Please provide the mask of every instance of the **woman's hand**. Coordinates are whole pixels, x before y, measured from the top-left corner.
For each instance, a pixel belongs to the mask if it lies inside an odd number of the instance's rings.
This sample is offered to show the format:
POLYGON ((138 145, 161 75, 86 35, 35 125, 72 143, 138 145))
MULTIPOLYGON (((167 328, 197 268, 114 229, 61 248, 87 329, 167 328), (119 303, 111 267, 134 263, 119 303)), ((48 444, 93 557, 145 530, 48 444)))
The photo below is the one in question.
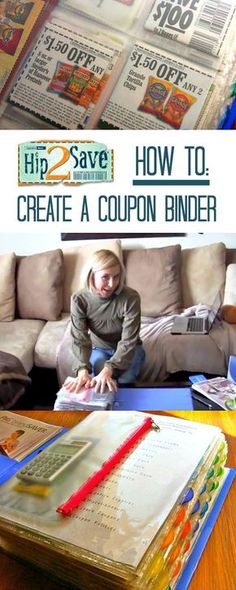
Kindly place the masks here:
POLYGON ((90 385, 92 387, 94 387, 96 392, 104 393, 107 388, 110 392, 117 391, 117 385, 116 381, 112 378, 112 370, 108 367, 105 366, 99 374, 92 378, 90 385))
POLYGON ((92 379, 87 369, 81 369, 78 373, 77 377, 75 378, 71 377, 67 377, 67 378, 64 383, 63 386, 66 390, 72 393, 78 393, 82 388, 83 387, 87 388, 91 387, 91 379, 92 379))

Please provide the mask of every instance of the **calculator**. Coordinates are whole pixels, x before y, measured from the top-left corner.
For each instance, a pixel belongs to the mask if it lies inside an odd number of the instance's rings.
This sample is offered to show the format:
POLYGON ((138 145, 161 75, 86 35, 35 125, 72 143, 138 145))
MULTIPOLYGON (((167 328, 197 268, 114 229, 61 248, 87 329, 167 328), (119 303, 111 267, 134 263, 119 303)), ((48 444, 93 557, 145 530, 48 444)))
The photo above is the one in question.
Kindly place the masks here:
POLYGON ((38 455, 17 472, 17 477, 22 480, 26 480, 33 483, 43 484, 43 485, 52 483, 57 477, 59 475, 81 455, 91 444, 89 441, 81 440, 75 440, 68 442, 59 442, 54 444, 38 454, 38 455))

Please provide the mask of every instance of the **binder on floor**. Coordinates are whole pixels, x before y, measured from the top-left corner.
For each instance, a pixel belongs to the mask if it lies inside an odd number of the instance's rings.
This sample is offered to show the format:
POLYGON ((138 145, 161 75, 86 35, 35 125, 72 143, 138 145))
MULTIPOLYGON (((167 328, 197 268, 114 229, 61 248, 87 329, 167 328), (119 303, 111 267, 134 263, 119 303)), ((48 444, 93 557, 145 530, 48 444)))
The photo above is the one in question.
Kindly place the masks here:
MULTIPOLYGON (((46 498, 18 492, 14 477, 2 487, 0 498, 0 541, 4 549, 12 552, 71 584, 78 584, 82 590, 95 587, 99 590, 119 589, 130 590, 143 589, 174 590, 178 584, 185 566, 196 549, 198 540, 203 533, 209 515, 217 516, 220 507, 221 489, 226 494, 233 476, 225 468, 227 445, 224 437, 219 428, 168 416, 151 416, 160 430, 148 430, 117 466, 89 494, 68 516, 62 516, 56 509, 93 476, 144 421, 145 414, 137 412, 94 412, 78 425, 64 435, 63 441, 71 442, 81 438, 90 442, 87 452, 51 485, 51 494, 46 498)), ((195 564, 200 555, 196 550, 195 564)))
POLYGON ((193 403, 191 393, 191 389, 187 387, 181 388, 169 387, 165 388, 122 388, 118 388, 113 405, 113 410, 147 410, 193 410, 193 403))

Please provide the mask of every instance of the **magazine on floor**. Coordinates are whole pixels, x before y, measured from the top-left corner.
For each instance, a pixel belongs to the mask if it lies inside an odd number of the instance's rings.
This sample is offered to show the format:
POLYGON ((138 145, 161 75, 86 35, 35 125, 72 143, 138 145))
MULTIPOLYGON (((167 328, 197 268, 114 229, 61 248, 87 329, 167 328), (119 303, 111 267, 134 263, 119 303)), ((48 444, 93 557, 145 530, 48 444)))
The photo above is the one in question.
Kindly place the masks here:
POLYGON ((224 377, 217 377, 211 379, 195 383, 192 385, 192 389, 197 391, 204 396, 208 398, 217 404, 221 407, 226 410, 236 410, 236 384, 224 377))
POLYGON ((53 437, 63 429, 57 426, 52 425, 11 412, 5 411, 0 411, 0 456, 2 455, 8 457, 17 461, 21 461, 25 457, 53 437))

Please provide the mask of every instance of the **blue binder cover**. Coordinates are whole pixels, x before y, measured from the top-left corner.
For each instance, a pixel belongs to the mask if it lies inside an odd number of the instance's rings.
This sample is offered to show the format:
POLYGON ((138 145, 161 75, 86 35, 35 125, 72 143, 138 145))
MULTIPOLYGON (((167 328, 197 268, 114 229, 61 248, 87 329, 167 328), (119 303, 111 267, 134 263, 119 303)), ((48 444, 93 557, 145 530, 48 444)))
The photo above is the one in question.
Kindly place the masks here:
POLYGON ((62 428, 62 430, 49 440, 36 449, 31 453, 25 457, 21 461, 17 461, 8 457, 0 455, 0 484, 2 484, 13 476, 14 476, 16 472, 32 459, 40 452, 48 446, 69 429, 67 428, 62 428))
POLYGON ((236 469, 230 469, 215 503, 211 510, 207 519, 205 522, 200 535, 197 541, 193 551, 188 560, 185 566, 179 581, 175 589, 176 590, 188 590, 188 586, 197 567, 201 557, 214 526, 222 507, 231 486, 236 475, 236 469))
POLYGON ((229 357, 227 378, 233 382, 234 383, 236 383, 236 355, 232 355, 229 357))
POLYGON ((193 403, 190 388, 184 387, 186 388, 119 388, 116 394, 114 403, 113 404, 113 410, 119 411, 122 410, 146 410, 144 411, 153 410, 193 410, 193 403))

